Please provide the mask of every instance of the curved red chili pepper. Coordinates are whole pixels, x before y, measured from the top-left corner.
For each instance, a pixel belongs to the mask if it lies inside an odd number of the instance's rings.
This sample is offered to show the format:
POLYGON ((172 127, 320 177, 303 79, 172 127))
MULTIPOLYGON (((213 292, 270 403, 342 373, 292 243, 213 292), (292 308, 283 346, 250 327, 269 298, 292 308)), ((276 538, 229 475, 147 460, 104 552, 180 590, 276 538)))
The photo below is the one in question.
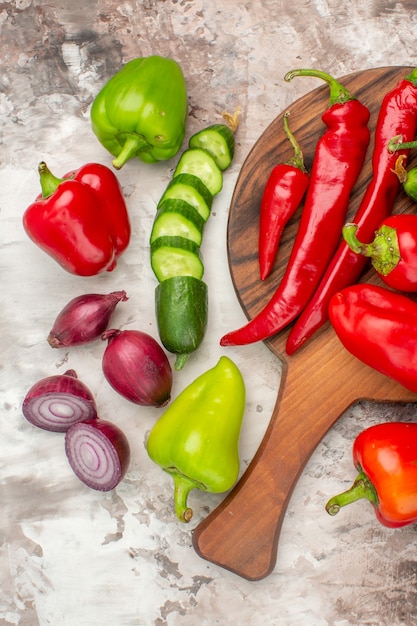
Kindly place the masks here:
MULTIPOLYGON (((356 214, 352 221, 358 225, 358 234, 363 242, 371 240, 378 226, 392 211, 400 183, 395 173, 395 167, 398 156, 395 151, 390 151, 387 147, 393 137, 401 136, 403 141, 410 141, 414 139, 417 128, 417 67, 410 74, 398 83, 396 87, 385 95, 379 113, 375 133, 375 144, 372 158, 373 176, 366 190, 356 214)), ((328 319, 328 307, 333 294, 357 281, 368 261, 365 257, 355 254, 343 240, 338 248, 323 276, 313 296, 295 323, 289 334, 286 345, 286 351, 290 355, 303 345, 328 319)), ((403 150, 404 159, 409 151, 403 150)))
POLYGON ((324 79, 330 87, 330 105, 321 117, 327 128, 317 144, 313 161, 310 181, 298 230, 285 274, 277 290, 266 307, 245 326, 222 337, 221 345, 242 345, 265 339, 279 332, 299 315, 311 296, 340 240, 341 231, 346 215, 351 191, 361 171, 370 137, 367 125, 370 115, 368 109, 351 95, 348 90, 327 74, 314 70, 295 70, 284 76, 287 81, 298 75, 311 75, 324 79))
POLYGON ((331 515, 337 514, 340 508, 360 499, 364 498, 370 501, 374 507, 376 516, 380 523, 391 528, 396 528, 417 522, 416 494, 417 490, 417 424, 413 423, 393 422, 387 422, 369 427, 361 432, 356 438, 353 445, 353 462, 359 473, 350 489, 331 498, 326 505, 327 512, 331 515))
POLYGON ((294 155, 287 163, 280 163, 273 168, 266 183, 262 197, 260 207, 259 239, 258 252, 261 280, 265 280, 269 276, 276 258, 283 230, 299 206, 307 190, 309 182, 309 176, 304 165, 303 155, 300 147, 289 128, 288 121, 289 112, 284 115, 284 131, 293 148, 294 155))
POLYGON ((397 290, 411 293, 417 291, 417 214, 399 214, 387 217, 379 227, 372 242, 368 244, 361 243, 356 236, 357 225, 352 223, 346 224, 342 231, 345 241, 354 252, 369 257, 373 266, 385 284, 397 290))

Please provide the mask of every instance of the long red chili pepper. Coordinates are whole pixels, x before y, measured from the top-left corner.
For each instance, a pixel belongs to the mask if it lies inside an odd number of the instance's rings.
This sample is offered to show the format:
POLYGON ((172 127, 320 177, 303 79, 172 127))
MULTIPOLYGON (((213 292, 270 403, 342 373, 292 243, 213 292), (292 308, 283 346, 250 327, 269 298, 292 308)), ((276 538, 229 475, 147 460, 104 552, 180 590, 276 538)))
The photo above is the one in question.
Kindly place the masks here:
POLYGON ((285 81, 301 75, 320 77, 328 83, 330 90, 330 105, 321 117, 327 128, 317 143, 311 173, 310 181, 298 230, 285 274, 277 290, 266 307, 245 326, 222 337, 221 345, 242 345, 265 339, 277 333, 290 323, 302 310, 312 295, 340 240, 341 231, 346 215, 350 194, 362 168, 370 137, 367 125, 370 115, 368 109, 351 95, 347 89, 326 73, 316 70, 302 70, 288 72, 285 81))
POLYGON ((265 280, 269 276, 276 258, 283 230, 299 206, 307 190, 309 182, 309 176, 305 167, 302 151, 289 127, 288 120, 289 112, 287 112, 283 119, 285 133, 293 149, 293 156, 289 161, 277 164, 273 168, 266 183, 262 197, 260 207, 259 235, 258 254, 261 280, 265 280))
MULTIPOLYGON (((408 150, 402 150, 400 156, 394 151, 389 151, 388 146, 393 137, 401 136, 403 142, 414 140, 417 128, 417 67, 412 72, 399 82, 396 87, 384 96, 378 116, 375 134, 375 142, 372 160, 373 174, 356 214, 352 221, 358 225, 357 234, 361 241, 370 241, 379 225, 392 211, 399 188, 400 182, 395 172, 397 159, 405 159, 408 155, 408 150)), ((346 243, 342 241, 321 280, 313 296, 292 328, 287 340, 286 351, 290 355, 303 345, 328 319, 328 306, 332 297, 337 291, 355 283, 360 276, 367 262, 366 258, 353 252, 346 243)))

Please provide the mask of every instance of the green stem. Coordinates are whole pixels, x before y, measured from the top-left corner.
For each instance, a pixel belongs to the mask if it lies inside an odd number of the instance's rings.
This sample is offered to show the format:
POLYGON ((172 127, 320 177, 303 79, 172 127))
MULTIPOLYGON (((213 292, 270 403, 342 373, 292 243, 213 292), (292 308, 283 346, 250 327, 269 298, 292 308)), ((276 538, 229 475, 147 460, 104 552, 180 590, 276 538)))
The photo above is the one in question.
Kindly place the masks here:
POLYGON ((46 198, 50 196, 55 192, 58 187, 64 180, 57 177, 53 175, 47 166, 45 162, 41 161, 38 166, 38 172, 40 177, 40 181, 42 192, 42 197, 46 198))
POLYGON ((176 355, 176 359, 174 364, 174 368, 176 371, 180 371, 185 365, 188 360, 189 356, 188 352, 183 354, 178 354, 176 355))
POLYGON ((378 496, 374 487, 362 470, 361 469, 358 475, 350 489, 331 498, 326 505, 326 511, 332 516, 337 514, 341 507, 345 506, 360 499, 368 499, 372 504, 377 505, 379 501, 378 496))
POLYGON ((413 83, 413 84, 417 84, 417 68, 414 68, 411 73, 406 76, 405 79, 413 83))
POLYGON ((303 154, 301 148, 292 132, 289 127, 288 118, 291 112, 287 111, 284 115, 283 121, 285 133, 293 149, 294 154, 292 158, 289 163, 304 172, 307 171, 304 164, 304 159, 303 154))
POLYGON ((353 252, 371 258, 372 265, 380 275, 387 276, 399 264, 401 257, 396 229, 384 224, 376 231, 374 240, 368 244, 362 243, 356 236, 358 225, 351 223, 347 223, 342 230, 343 237, 347 244, 353 252))
POLYGON ((284 79, 287 83, 297 76, 308 76, 320 78, 328 84, 330 89, 330 106, 337 104, 341 104, 356 99, 348 90, 329 74, 320 70, 308 69, 297 69, 289 71, 284 77, 284 79))
POLYGON ((117 157, 111 162, 116 169, 120 170, 128 160, 136 156, 141 152, 149 151, 152 147, 147 141, 144 136, 134 133, 127 133, 123 135, 124 143, 121 151, 117 157))
POLYGON ((179 520, 183 522, 189 522, 193 515, 192 509, 187 506, 187 499, 190 491, 196 487, 195 482, 180 474, 172 472, 171 474, 174 481, 174 502, 175 512, 179 520))
POLYGON ((390 152, 394 152, 399 150, 408 149, 412 149, 417 147, 417 141, 415 140, 411 142, 402 142, 402 135, 398 135, 394 137, 388 142, 388 149, 390 152))

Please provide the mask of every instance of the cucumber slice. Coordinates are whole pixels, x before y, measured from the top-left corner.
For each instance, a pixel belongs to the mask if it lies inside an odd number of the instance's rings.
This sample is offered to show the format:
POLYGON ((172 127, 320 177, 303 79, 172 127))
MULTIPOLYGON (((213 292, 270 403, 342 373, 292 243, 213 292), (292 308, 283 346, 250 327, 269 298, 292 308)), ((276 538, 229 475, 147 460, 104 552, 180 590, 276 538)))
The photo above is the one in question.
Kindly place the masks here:
POLYGON ((151 233, 150 242, 151 243, 160 237, 167 236, 180 236, 195 242, 199 247, 202 241, 205 222, 196 209, 183 200, 173 199, 165 199, 160 205, 155 217, 151 233))
POLYGON ((206 283, 193 277, 187 276, 175 276, 160 283, 155 289, 155 305, 158 330, 161 341, 165 348, 177 356, 174 366, 176 370, 182 369, 191 353, 197 349, 203 340, 206 331, 208 316, 208 291, 206 283))
POLYGON ((214 159, 219 168, 223 171, 229 167, 233 159, 235 147, 235 137, 233 132, 229 127, 224 124, 214 124, 190 136, 189 145, 190 148, 201 148, 207 151, 214 159))
POLYGON ((223 176, 222 172, 211 155, 207 151, 200 148, 189 148, 183 152, 174 172, 174 179, 178 174, 185 173, 192 174, 198 177, 207 187, 213 196, 217 194, 221 191, 223 184, 223 176))
POLYGON ((157 208, 159 208, 162 202, 169 198, 173 198, 183 200, 187 202, 196 209, 206 222, 210 214, 213 200, 213 196, 203 182, 196 176, 192 174, 185 174, 178 174, 169 184, 159 202, 157 208))
POLYGON ((177 236, 164 236, 154 240, 151 244, 151 266, 159 282, 164 281, 174 276, 193 276, 198 279, 202 278, 204 271, 204 267, 200 253, 200 247, 192 241, 183 237, 177 236))

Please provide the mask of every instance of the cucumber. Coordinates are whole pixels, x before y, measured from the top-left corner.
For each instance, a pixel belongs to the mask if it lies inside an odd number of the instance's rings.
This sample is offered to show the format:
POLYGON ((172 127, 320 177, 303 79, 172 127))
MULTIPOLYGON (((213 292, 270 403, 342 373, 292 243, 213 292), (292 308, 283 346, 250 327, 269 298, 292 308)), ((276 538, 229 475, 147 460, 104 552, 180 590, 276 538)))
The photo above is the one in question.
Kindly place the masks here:
POLYGON ((190 276, 175 276, 160 283, 155 289, 155 305, 158 330, 161 341, 166 349, 176 355, 176 360, 174 364, 174 369, 179 370, 184 366, 190 354, 198 348, 204 337, 207 325, 208 315, 208 289, 205 282, 190 276))
POLYGON ((204 267, 200 251, 205 223, 210 216, 213 197, 221 191, 223 184, 223 170, 230 165, 234 150, 233 131, 228 132, 222 124, 215 124, 190 137, 189 146, 182 154, 174 171, 173 177, 158 203, 150 238, 150 250, 151 266, 159 283, 155 291, 156 320, 161 341, 166 349, 176 355, 174 369, 181 370, 190 354, 198 348, 206 332, 208 313, 208 291, 206 283, 202 280, 204 267))
POLYGON ((205 222, 196 209, 183 200, 171 199, 166 199, 159 205, 151 233, 150 243, 163 236, 180 236, 191 240, 199 246, 201 245, 205 222))
POLYGON ((169 198, 184 200, 194 207, 206 222, 210 214, 213 200, 213 196, 203 182, 196 176, 192 174, 178 174, 169 184, 159 202, 157 209, 163 201, 169 198))
POLYGON ((192 276, 200 280, 204 273, 204 266, 202 261, 199 246, 194 242, 181 236, 164 236, 154 240, 151 244, 151 266, 159 282, 164 281, 174 276, 192 276))
POLYGON ((230 166, 234 155, 235 145, 235 137, 233 131, 226 124, 214 124, 190 136, 189 145, 190 148, 201 148, 207 151, 214 159, 219 168, 223 171, 230 166))
POLYGON ((206 150, 199 148, 189 148, 183 152, 174 172, 174 179, 178 174, 185 173, 192 174, 198 177, 206 186, 212 195, 216 195, 221 191, 223 184, 223 176, 222 172, 211 155, 206 150))

